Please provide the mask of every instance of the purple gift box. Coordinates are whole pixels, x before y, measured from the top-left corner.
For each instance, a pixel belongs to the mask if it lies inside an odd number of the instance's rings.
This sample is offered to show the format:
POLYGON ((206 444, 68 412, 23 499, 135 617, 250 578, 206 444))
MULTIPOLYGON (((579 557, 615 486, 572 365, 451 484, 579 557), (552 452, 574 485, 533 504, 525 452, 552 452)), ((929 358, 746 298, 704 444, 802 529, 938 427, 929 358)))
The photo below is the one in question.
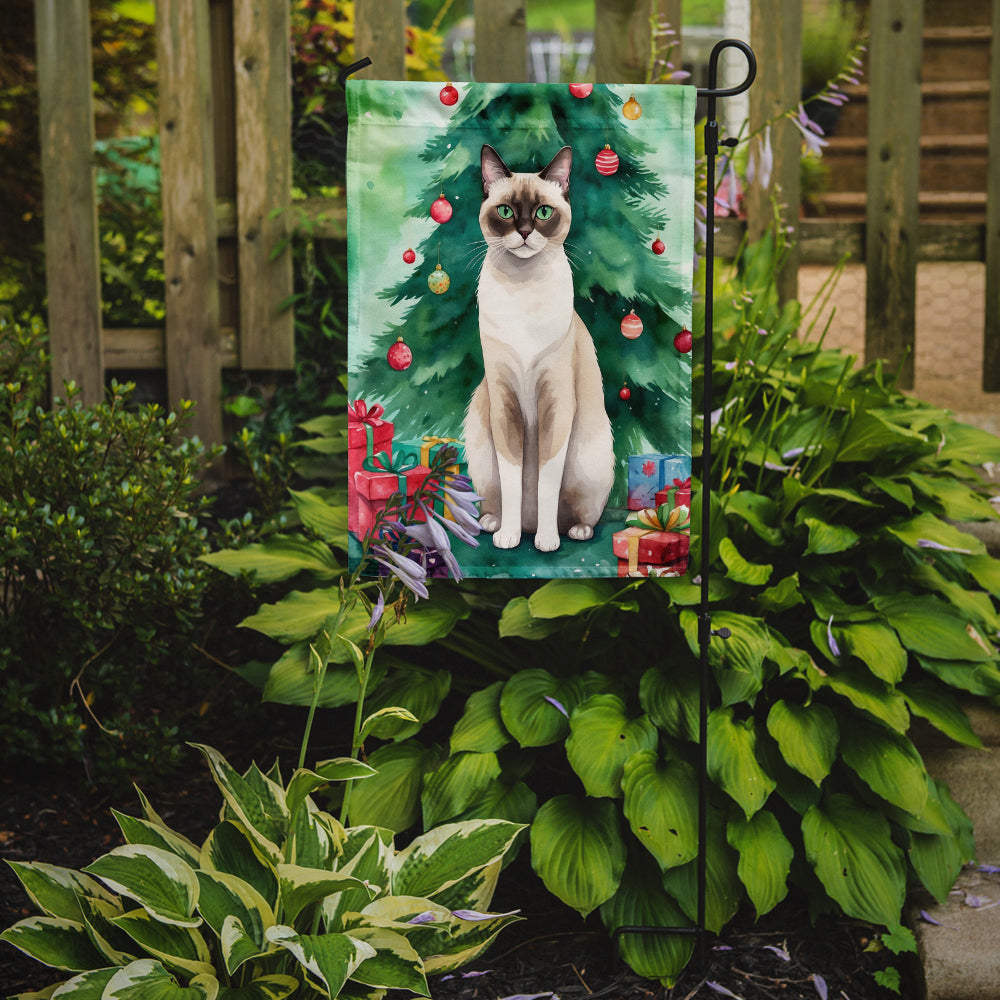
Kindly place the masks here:
POLYGON ((691 476, 691 456, 666 455, 657 453, 628 456, 628 510, 639 510, 656 507, 655 494, 677 479, 685 480, 691 476))

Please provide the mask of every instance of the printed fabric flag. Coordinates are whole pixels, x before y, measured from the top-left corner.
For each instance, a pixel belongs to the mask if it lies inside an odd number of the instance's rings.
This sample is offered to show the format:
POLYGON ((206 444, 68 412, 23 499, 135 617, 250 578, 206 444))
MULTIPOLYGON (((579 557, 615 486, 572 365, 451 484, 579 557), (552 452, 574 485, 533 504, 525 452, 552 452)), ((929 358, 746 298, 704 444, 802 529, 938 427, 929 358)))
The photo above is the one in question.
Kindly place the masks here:
POLYGON ((451 472, 471 479, 482 529, 475 547, 457 542, 451 547, 462 573, 470 577, 676 576, 687 572, 691 465, 691 301, 694 231, 695 89, 676 85, 454 84, 351 80, 346 84, 349 116, 348 183, 349 338, 349 518, 352 566, 362 554, 360 540, 374 532, 388 543, 386 503, 399 517, 453 517, 445 503, 415 505, 438 449, 453 449, 451 472))

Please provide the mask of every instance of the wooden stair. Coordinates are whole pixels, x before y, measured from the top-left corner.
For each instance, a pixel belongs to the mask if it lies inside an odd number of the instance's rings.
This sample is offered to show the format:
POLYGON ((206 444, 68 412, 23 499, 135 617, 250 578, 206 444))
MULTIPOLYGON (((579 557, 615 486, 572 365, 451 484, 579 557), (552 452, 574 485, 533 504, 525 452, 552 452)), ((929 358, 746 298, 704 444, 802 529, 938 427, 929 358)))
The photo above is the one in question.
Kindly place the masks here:
MULTIPOLYGON (((957 3, 953 0, 927 0, 925 6, 921 73, 920 216, 925 221, 983 222, 985 218, 988 146, 987 141, 990 89, 991 10, 988 0, 957 3)), ((828 164, 829 190, 815 198, 819 213, 828 218, 865 219, 868 140, 868 86, 863 83, 846 90, 851 100, 845 105, 823 155, 828 164)))

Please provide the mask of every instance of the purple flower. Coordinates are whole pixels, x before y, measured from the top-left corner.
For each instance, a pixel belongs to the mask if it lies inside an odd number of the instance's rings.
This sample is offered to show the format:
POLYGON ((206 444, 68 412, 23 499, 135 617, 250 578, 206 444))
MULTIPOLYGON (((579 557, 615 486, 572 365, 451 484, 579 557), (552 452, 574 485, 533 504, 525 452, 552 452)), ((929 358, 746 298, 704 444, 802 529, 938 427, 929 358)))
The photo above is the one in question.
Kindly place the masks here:
POLYGON ((735 998, 735 1000, 742 1000, 742 998, 717 982, 707 981, 705 984, 707 987, 715 992, 728 997, 735 998))
POLYGON ((917 540, 918 547, 971 555, 971 550, 967 549, 948 546, 929 539, 922 538, 917 540))
POLYGON ((405 534, 419 543, 427 554, 437 553, 442 557, 451 576, 456 580, 461 580, 463 576, 461 569, 450 548, 450 540, 448 534, 437 519, 420 503, 427 517, 427 522, 408 524, 403 527, 405 534))
POLYGON ((786 949, 772 945, 765 945, 763 950, 768 950, 772 952, 784 961, 789 963, 790 959, 790 954, 786 949))
POLYGON ((370 553, 377 563, 384 567, 416 596, 426 598, 430 595, 425 584, 426 576, 426 569, 417 562, 400 555, 392 549, 381 544, 371 546, 370 553))
POLYGON ((839 646, 834 637, 832 630, 833 617, 832 613, 828 621, 827 634, 828 645, 833 656, 837 658, 841 657, 841 651, 839 646))
POLYGON ((569 714, 563 705, 558 700, 551 696, 545 695, 543 699, 551 704, 561 713, 568 718, 569 714))
POLYGON ((465 489, 446 481, 442 486, 445 496, 445 504, 458 525, 473 537, 480 532, 479 517, 475 504, 483 498, 468 489, 465 489))
POLYGON ((828 994, 828 988, 824 978, 817 974, 814 974, 810 977, 812 980, 817 993, 822 1000, 827 1000, 828 994))
POLYGON ((505 913, 486 913, 478 911, 463 909, 451 910, 452 915, 462 920, 474 922, 490 920, 499 917, 513 916, 518 914, 521 910, 516 910, 505 913))
POLYGON ((797 114, 789 112, 789 116, 796 127, 800 132, 809 153, 821 156, 822 150, 828 143, 823 137, 823 129, 808 116, 800 102, 797 114))
POLYGON ((758 137, 757 143, 751 145, 750 155, 747 170, 747 177, 748 183, 753 184, 756 180, 762 189, 769 189, 774 163, 774 156, 771 141, 771 128, 769 124, 765 129, 762 137, 758 137))
POLYGON ((378 598, 369 621, 367 628, 369 632, 373 631, 382 617, 385 605, 383 593, 379 589, 378 598))
POLYGON ((432 911, 425 911, 410 919, 407 923, 417 925, 433 922, 436 920, 436 914, 432 911))

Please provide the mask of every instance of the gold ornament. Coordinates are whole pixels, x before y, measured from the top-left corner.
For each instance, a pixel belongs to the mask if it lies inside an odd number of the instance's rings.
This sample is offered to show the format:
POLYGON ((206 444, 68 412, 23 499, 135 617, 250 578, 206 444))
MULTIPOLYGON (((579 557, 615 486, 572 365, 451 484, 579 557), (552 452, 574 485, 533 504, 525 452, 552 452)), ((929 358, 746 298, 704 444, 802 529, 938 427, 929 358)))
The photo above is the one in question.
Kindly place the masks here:
POLYGON ((622 112, 625 118, 631 120, 636 120, 642 116, 642 109, 640 104, 632 95, 622 108, 622 112))

